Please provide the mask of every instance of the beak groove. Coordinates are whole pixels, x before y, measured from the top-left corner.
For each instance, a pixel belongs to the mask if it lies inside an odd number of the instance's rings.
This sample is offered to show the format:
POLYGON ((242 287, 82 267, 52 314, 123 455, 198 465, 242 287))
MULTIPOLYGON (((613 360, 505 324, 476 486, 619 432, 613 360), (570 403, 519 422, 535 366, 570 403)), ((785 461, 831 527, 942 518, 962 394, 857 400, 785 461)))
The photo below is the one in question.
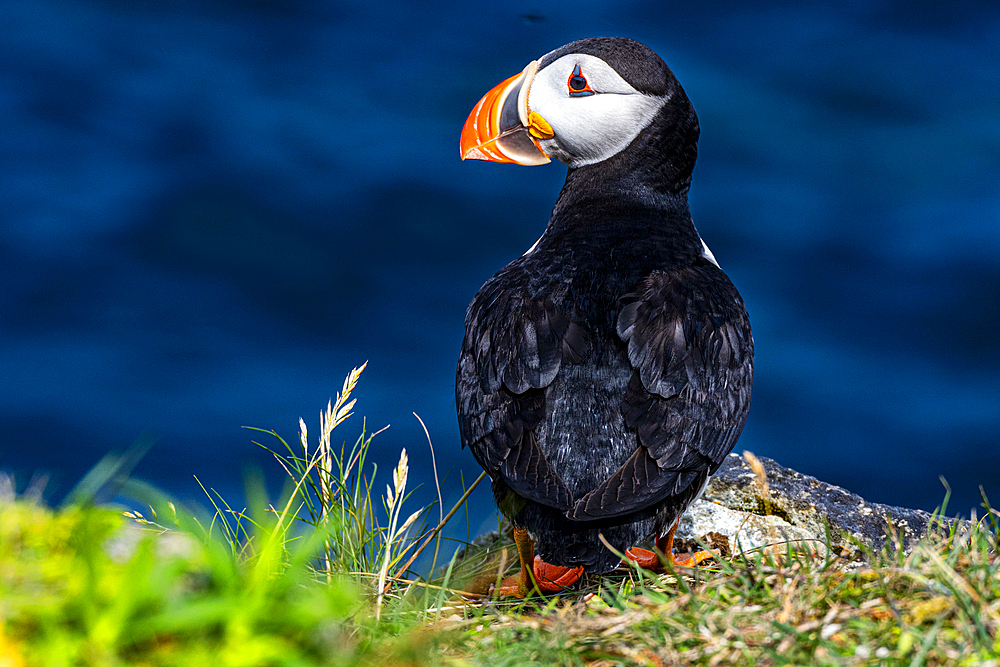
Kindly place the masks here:
POLYGON ((536 126, 529 123, 537 114, 530 114, 527 107, 528 91, 538 67, 537 61, 532 61, 522 72, 503 81, 487 92, 474 108, 463 126, 460 142, 460 158, 533 165, 544 164, 550 161, 537 141, 538 131, 531 132, 536 126))

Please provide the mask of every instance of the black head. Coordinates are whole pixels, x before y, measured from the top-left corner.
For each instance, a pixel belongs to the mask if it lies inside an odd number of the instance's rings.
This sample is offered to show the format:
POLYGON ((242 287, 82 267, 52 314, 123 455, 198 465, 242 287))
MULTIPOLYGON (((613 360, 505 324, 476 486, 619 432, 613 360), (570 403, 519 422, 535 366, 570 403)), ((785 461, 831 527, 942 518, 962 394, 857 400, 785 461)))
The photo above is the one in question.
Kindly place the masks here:
POLYGON ((677 192, 687 189, 694 163, 699 130, 696 114, 677 79, 656 53, 639 42, 618 36, 576 40, 528 64, 520 74, 507 79, 484 96, 464 125, 461 145, 463 157, 524 164, 542 164, 554 157, 574 170, 598 170, 603 177, 639 178, 658 191, 677 192))

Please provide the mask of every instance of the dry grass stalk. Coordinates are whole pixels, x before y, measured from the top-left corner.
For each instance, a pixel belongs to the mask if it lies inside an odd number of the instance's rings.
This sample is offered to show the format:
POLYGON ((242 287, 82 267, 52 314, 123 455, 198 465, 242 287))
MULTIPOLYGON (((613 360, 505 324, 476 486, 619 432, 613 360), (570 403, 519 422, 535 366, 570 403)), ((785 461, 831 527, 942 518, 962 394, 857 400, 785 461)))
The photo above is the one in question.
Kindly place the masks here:
POLYGON ((393 546, 397 540, 421 514, 423 509, 414 512, 404 521, 402 525, 397 527, 399 516, 404 498, 408 474, 408 458, 404 447, 401 453, 399 463, 393 473, 393 486, 386 485, 386 504, 389 516, 389 524, 386 529, 384 543, 384 557, 382 566, 379 572, 378 588, 375 611, 376 620, 380 620, 389 568, 393 561, 393 546))
MULTIPOLYGON (((765 469, 760 460, 752 453, 748 451, 744 451, 743 456, 754 473, 756 484, 761 497, 765 517, 769 517, 773 515, 769 486, 765 469)), ((767 547, 770 552, 774 552, 778 547, 782 540, 774 524, 769 521, 768 523, 771 546, 767 547)))

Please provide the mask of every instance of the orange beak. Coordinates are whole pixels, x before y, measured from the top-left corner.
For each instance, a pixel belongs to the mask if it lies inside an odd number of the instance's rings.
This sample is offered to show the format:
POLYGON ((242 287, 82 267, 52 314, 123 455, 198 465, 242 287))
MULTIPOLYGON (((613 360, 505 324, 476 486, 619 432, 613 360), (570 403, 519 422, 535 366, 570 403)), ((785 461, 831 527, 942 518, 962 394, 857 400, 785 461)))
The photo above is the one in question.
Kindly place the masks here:
POLYGON ((461 158, 532 165, 544 164, 551 161, 529 130, 527 104, 527 94, 538 66, 537 61, 532 61, 521 73, 505 80, 490 90, 474 108, 463 127, 460 142, 461 158))

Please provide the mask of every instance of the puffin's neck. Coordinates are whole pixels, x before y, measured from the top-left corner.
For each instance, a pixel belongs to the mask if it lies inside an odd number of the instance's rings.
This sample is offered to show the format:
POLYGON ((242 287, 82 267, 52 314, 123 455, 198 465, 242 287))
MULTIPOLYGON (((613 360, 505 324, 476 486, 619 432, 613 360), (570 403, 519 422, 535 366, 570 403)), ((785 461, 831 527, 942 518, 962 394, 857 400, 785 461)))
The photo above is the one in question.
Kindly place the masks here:
POLYGON ((698 126, 696 116, 689 105, 685 105, 689 112, 678 118, 673 105, 669 105, 621 152, 603 161, 570 170, 552 213, 547 232, 571 232, 576 230, 589 234, 601 229, 612 233, 624 241, 630 238, 653 238, 659 243, 669 245, 677 255, 696 257, 703 252, 702 242, 691 220, 687 197, 697 151, 698 126))

